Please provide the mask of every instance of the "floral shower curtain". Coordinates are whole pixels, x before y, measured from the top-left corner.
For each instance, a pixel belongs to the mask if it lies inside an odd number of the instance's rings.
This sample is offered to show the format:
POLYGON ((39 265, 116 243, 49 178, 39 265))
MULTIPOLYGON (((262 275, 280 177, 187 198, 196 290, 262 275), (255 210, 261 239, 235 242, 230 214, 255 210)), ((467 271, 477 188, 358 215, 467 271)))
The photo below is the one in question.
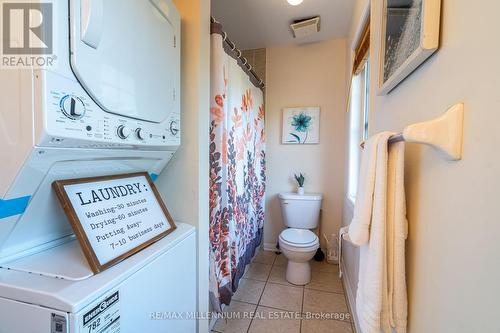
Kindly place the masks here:
POLYGON ((264 218, 265 168, 265 142, 263 92, 252 84, 247 73, 245 73, 236 60, 227 54, 224 49, 222 36, 214 32, 211 36, 211 112, 210 135, 210 297, 214 309, 220 310, 222 304, 229 304, 247 265, 253 256, 262 239, 264 218))

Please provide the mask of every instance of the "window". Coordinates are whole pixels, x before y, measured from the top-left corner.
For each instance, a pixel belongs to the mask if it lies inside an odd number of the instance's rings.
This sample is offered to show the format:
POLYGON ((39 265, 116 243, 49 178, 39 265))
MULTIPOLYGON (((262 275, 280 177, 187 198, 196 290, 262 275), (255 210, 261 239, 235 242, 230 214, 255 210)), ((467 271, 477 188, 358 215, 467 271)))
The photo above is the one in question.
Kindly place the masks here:
POLYGON ((358 185, 358 181, 361 155, 360 143, 368 138, 369 108, 369 99, 370 95, 369 91, 370 81, 370 62, 368 57, 369 51, 369 21, 364 30, 363 36, 355 53, 353 71, 349 101, 349 145, 348 149, 349 155, 347 197, 354 202, 358 185))
POLYGON ((360 163, 361 152, 360 143, 368 138, 369 103, 369 61, 366 61, 364 67, 359 73, 354 75, 352 79, 351 87, 349 127, 349 161, 348 196, 353 202, 356 195, 360 163))

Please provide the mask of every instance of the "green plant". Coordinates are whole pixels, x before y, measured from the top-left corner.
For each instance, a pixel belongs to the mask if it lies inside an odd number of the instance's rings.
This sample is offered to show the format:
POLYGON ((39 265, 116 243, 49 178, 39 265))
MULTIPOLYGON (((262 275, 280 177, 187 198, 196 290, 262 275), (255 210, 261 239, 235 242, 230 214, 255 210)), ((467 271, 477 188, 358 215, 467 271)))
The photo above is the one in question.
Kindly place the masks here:
POLYGON ((305 180, 305 178, 303 174, 301 172, 299 176, 296 174, 294 175, 295 179, 297 182, 299 187, 303 187, 305 180))

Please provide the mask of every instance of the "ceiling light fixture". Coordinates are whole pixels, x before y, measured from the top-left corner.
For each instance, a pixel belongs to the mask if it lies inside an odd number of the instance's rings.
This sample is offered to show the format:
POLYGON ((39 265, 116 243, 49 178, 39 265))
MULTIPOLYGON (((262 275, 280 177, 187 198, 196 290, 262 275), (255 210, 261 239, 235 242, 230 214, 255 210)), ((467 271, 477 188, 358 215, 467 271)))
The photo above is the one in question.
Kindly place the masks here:
POLYGON ((299 5, 304 1, 302 0, 287 0, 287 1, 290 5, 295 6, 299 5))

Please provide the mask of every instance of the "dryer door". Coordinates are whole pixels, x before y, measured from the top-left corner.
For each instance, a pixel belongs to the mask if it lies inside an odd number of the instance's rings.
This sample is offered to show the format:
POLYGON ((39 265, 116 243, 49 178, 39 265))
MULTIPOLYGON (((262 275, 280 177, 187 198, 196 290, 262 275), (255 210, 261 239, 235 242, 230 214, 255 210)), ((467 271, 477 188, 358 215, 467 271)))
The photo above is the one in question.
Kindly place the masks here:
POLYGON ((165 120, 176 107, 180 75, 180 58, 179 45, 180 17, 171 0, 70 0, 70 27, 71 67, 79 82, 98 105, 105 111, 137 119, 159 123, 165 120))

